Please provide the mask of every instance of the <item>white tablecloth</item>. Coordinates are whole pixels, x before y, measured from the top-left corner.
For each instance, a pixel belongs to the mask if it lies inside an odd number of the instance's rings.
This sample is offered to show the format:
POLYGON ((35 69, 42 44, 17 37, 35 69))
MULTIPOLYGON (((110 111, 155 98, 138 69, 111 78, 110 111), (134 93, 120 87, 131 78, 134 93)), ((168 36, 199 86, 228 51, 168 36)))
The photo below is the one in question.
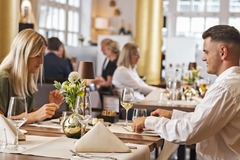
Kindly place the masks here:
MULTIPOLYGON (((71 151, 69 150, 73 147, 74 143, 77 139, 73 139, 65 137, 49 137, 37 136, 27 135, 27 140, 25 141, 20 142, 21 147, 22 146, 26 148, 25 149, 21 151, 0 151, 0 152, 11 153, 18 153, 22 154, 40 156, 47 157, 60 158, 69 159, 73 158, 73 159, 79 158, 74 156, 71 155, 73 155, 71 151)), ((82 153, 85 155, 95 155, 108 156, 113 157, 119 160, 149 160, 150 158, 150 152, 148 146, 144 145, 130 144, 125 144, 129 146, 134 146, 138 148, 136 149, 131 149, 131 153, 82 153)), ((79 159, 84 159, 80 156, 79 159)), ((97 158, 93 158, 91 159, 95 159, 97 158)), ((92 158, 87 158, 90 159, 92 158)))

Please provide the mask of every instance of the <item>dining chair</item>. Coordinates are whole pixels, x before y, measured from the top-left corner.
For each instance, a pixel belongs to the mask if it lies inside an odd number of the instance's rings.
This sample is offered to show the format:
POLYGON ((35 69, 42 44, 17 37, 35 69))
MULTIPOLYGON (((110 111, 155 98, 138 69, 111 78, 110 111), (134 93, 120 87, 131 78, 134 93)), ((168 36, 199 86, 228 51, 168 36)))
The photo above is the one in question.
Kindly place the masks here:
MULTIPOLYGON (((42 84, 37 84, 38 90, 33 96, 34 96, 33 105, 34 103, 34 109, 38 109, 44 105, 44 104, 48 103, 48 98, 49 94, 51 91, 57 89, 52 85, 54 84, 48 83, 44 83, 42 84)), ((61 117, 62 113, 62 111, 68 111, 69 109, 66 103, 64 102, 60 107, 60 108, 56 110, 55 115, 54 114, 53 118, 57 118, 61 117)))
POLYGON ((159 156, 158 155, 157 160, 168 160, 172 154, 176 151, 179 145, 179 144, 172 143, 165 140, 164 139, 164 144, 159 156))

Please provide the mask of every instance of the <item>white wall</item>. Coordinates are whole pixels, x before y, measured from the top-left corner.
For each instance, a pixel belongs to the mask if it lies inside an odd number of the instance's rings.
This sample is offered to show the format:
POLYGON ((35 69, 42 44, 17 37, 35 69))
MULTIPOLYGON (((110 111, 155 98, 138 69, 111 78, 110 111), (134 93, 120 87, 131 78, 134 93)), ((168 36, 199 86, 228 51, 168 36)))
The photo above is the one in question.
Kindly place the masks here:
POLYGON ((85 36, 85 43, 89 43, 86 41, 90 40, 91 36, 91 29, 92 23, 91 18, 91 14, 88 13, 91 13, 92 9, 92 1, 90 0, 84 0, 86 1, 82 1, 81 6, 81 11, 82 9, 81 15, 80 28, 80 32, 83 36, 84 38, 85 36))
POLYGON ((185 66, 185 70, 187 70, 187 65, 188 67, 189 62, 196 62, 196 42, 194 38, 184 38, 176 37, 166 38, 167 43, 166 44, 166 65, 168 68, 169 64, 172 64, 174 66, 179 65, 181 66, 184 62, 185 66))
POLYGON ((134 34, 135 30, 135 20, 136 4, 136 0, 115 0, 116 4, 116 7, 110 7, 109 4, 110 0, 93 0, 93 8, 92 17, 93 19, 98 16, 108 18, 110 22, 110 25, 113 27, 114 33, 117 33, 121 26, 121 20, 124 20, 125 26, 126 30, 127 29, 129 24, 131 25, 131 29, 133 32, 134 34), (114 15, 114 11, 117 7, 120 10, 121 14, 120 16, 116 16, 114 15))

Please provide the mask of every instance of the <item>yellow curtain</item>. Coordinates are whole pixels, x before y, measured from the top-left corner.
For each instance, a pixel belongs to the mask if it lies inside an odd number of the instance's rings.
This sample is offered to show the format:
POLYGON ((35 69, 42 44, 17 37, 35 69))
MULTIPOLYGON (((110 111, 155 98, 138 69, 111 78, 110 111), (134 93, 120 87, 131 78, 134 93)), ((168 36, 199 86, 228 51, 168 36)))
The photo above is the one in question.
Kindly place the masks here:
POLYGON ((160 85, 161 73, 161 60, 162 52, 161 54, 162 40, 163 15, 163 1, 161 0, 137 0, 136 3, 137 3, 136 12, 136 37, 135 41, 139 46, 141 50, 141 57, 138 64, 138 71, 139 75, 144 76, 146 76, 148 85, 149 84, 156 85, 160 85))
POLYGON ((3 59, 8 53, 9 52, 11 43, 15 35, 17 34, 18 30, 19 17, 20 13, 19 14, 20 8, 20 0, 0 0, 0 8, 1 12, 0 17, 1 22, 0 29, 0 63, 3 59))

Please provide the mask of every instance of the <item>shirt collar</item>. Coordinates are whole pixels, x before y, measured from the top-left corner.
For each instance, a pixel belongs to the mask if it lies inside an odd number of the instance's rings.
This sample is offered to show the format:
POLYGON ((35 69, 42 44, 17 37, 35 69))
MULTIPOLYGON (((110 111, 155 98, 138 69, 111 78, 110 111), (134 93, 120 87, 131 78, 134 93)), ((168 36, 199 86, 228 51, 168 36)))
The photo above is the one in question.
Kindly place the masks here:
POLYGON ((229 75, 233 73, 239 73, 240 75, 240 67, 238 66, 235 66, 231 67, 226 70, 219 75, 215 81, 216 82, 217 82, 225 78, 229 75))

